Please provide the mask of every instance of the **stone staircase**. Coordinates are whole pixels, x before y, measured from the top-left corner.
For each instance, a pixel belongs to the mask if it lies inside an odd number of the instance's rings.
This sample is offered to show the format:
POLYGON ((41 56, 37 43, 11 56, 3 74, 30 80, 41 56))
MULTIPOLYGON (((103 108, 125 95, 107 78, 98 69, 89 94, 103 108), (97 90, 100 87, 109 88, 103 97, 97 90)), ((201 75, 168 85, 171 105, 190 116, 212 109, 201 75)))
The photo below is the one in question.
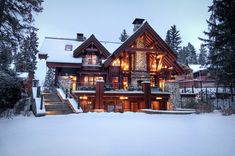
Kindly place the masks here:
POLYGON ((72 109, 69 106, 66 102, 63 102, 57 94, 58 93, 44 93, 44 102, 47 116, 48 115, 60 115, 73 113, 72 109))

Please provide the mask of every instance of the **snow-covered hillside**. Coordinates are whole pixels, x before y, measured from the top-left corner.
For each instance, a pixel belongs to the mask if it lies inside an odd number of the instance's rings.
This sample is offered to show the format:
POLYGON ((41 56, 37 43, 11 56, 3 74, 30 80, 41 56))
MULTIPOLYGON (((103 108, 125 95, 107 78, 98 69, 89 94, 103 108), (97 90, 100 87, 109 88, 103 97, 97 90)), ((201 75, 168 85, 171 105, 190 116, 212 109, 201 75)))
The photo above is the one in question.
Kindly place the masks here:
POLYGON ((0 156, 73 156, 75 155, 80 156, 234 156, 235 150, 235 115, 229 116, 222 116, 218 113, 195 115, 150 115, 142 113, 84 113, 79 114, 60 116, 47 116, 38 118, 32 117, 16 117, 12 119, 0 119, 0 156))

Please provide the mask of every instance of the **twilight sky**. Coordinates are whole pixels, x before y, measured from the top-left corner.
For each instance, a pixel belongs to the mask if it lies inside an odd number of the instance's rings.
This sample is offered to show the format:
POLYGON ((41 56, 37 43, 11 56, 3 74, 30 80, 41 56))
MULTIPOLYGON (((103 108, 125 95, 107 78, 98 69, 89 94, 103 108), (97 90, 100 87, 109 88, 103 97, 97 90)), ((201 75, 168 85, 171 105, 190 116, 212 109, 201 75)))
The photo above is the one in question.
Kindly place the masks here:
POLYGON ((57 0, 44 0, 43 5, 44 9, 42 13, 35 17, 35 26, 39 29, 38 34, 40 46, 45 36, 56 37, 76 38, 76 33, 79 32, 83 33, 87 38, 93 33, 99 40, 114 41, 119 41, 119 36, 123 29, 126 29, 128 34, 132 34, 133 25, 132 24, 133 20, 137 17, 146 19, 148 22, 163 39, 165 39, 166 33, 170 26, 175 24, 180 32, 182 39, 181 46, 186 46, 189 41, 198 49, 201 43, 198 37, 203 37, 203 31, 207 29, 206 19, 209 17, 208 8, 211 4, 212 0, 57 0))

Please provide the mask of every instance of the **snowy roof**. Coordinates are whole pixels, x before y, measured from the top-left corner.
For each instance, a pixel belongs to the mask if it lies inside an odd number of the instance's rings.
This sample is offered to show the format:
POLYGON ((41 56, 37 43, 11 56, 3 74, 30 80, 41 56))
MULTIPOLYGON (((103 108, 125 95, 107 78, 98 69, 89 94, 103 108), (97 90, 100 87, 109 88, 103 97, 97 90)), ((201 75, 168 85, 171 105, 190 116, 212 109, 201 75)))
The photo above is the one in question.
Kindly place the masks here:
MULTIPOLYGON (((52 62, 71 63, 82 63, 82 59, 80 58, 74 58, 73 55, 73 51, 83 43, 83 41, 78 41, 75 39, 61 38, 49 37, 45 37, 45 39, 40 50, 40 54, 48 54, 47 62, 52 62), (65 48, 66 45, 72 45, 72 50, 70 51, 66 51, 65 48)), ((122 43, 120 42, 101 41, 100 41, 101 44, 111 53, 115 51, 122 43)))
POLYGON ((79 58, 74 58, 73 55, 73 50, 83 43, 83 42, 75 40, 75 39, 57 38, 50 37, 46 37, 44 41, 40 50, 40 53, 43 54, 48 54, 47 62, 53 62, 70 63, 80 63, 83 61, 79 58), (65 48, 66 45, 72 45, 72 50, 70 51, 66 51, 65 48))
POLYGON ((193 71, 193 73, 204 70, 208 69, 207 68, 206 66, 203 66, 199 64, 190 64, 188 65, 193 71))
POLYGON ((17 77, 21 78, 26 79, 28 78, 28 74, 30 73, 26 72, 17 72, 17 77))

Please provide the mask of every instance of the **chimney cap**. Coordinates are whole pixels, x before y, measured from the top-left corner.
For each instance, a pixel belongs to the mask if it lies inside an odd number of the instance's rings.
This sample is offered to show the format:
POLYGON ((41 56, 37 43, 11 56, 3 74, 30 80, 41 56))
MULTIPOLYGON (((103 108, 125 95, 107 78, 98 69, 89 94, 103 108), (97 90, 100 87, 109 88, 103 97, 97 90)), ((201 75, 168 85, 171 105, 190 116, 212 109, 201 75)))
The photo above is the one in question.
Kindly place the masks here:
POLYGON ((139 18, 135 18, 135 19, 132 24, 142 24, 145 19, 139 18))
POLYGON ((77 40, 80 41, 84 41, 85 39, 84 34, 82 33, 77 33, 77 40))

